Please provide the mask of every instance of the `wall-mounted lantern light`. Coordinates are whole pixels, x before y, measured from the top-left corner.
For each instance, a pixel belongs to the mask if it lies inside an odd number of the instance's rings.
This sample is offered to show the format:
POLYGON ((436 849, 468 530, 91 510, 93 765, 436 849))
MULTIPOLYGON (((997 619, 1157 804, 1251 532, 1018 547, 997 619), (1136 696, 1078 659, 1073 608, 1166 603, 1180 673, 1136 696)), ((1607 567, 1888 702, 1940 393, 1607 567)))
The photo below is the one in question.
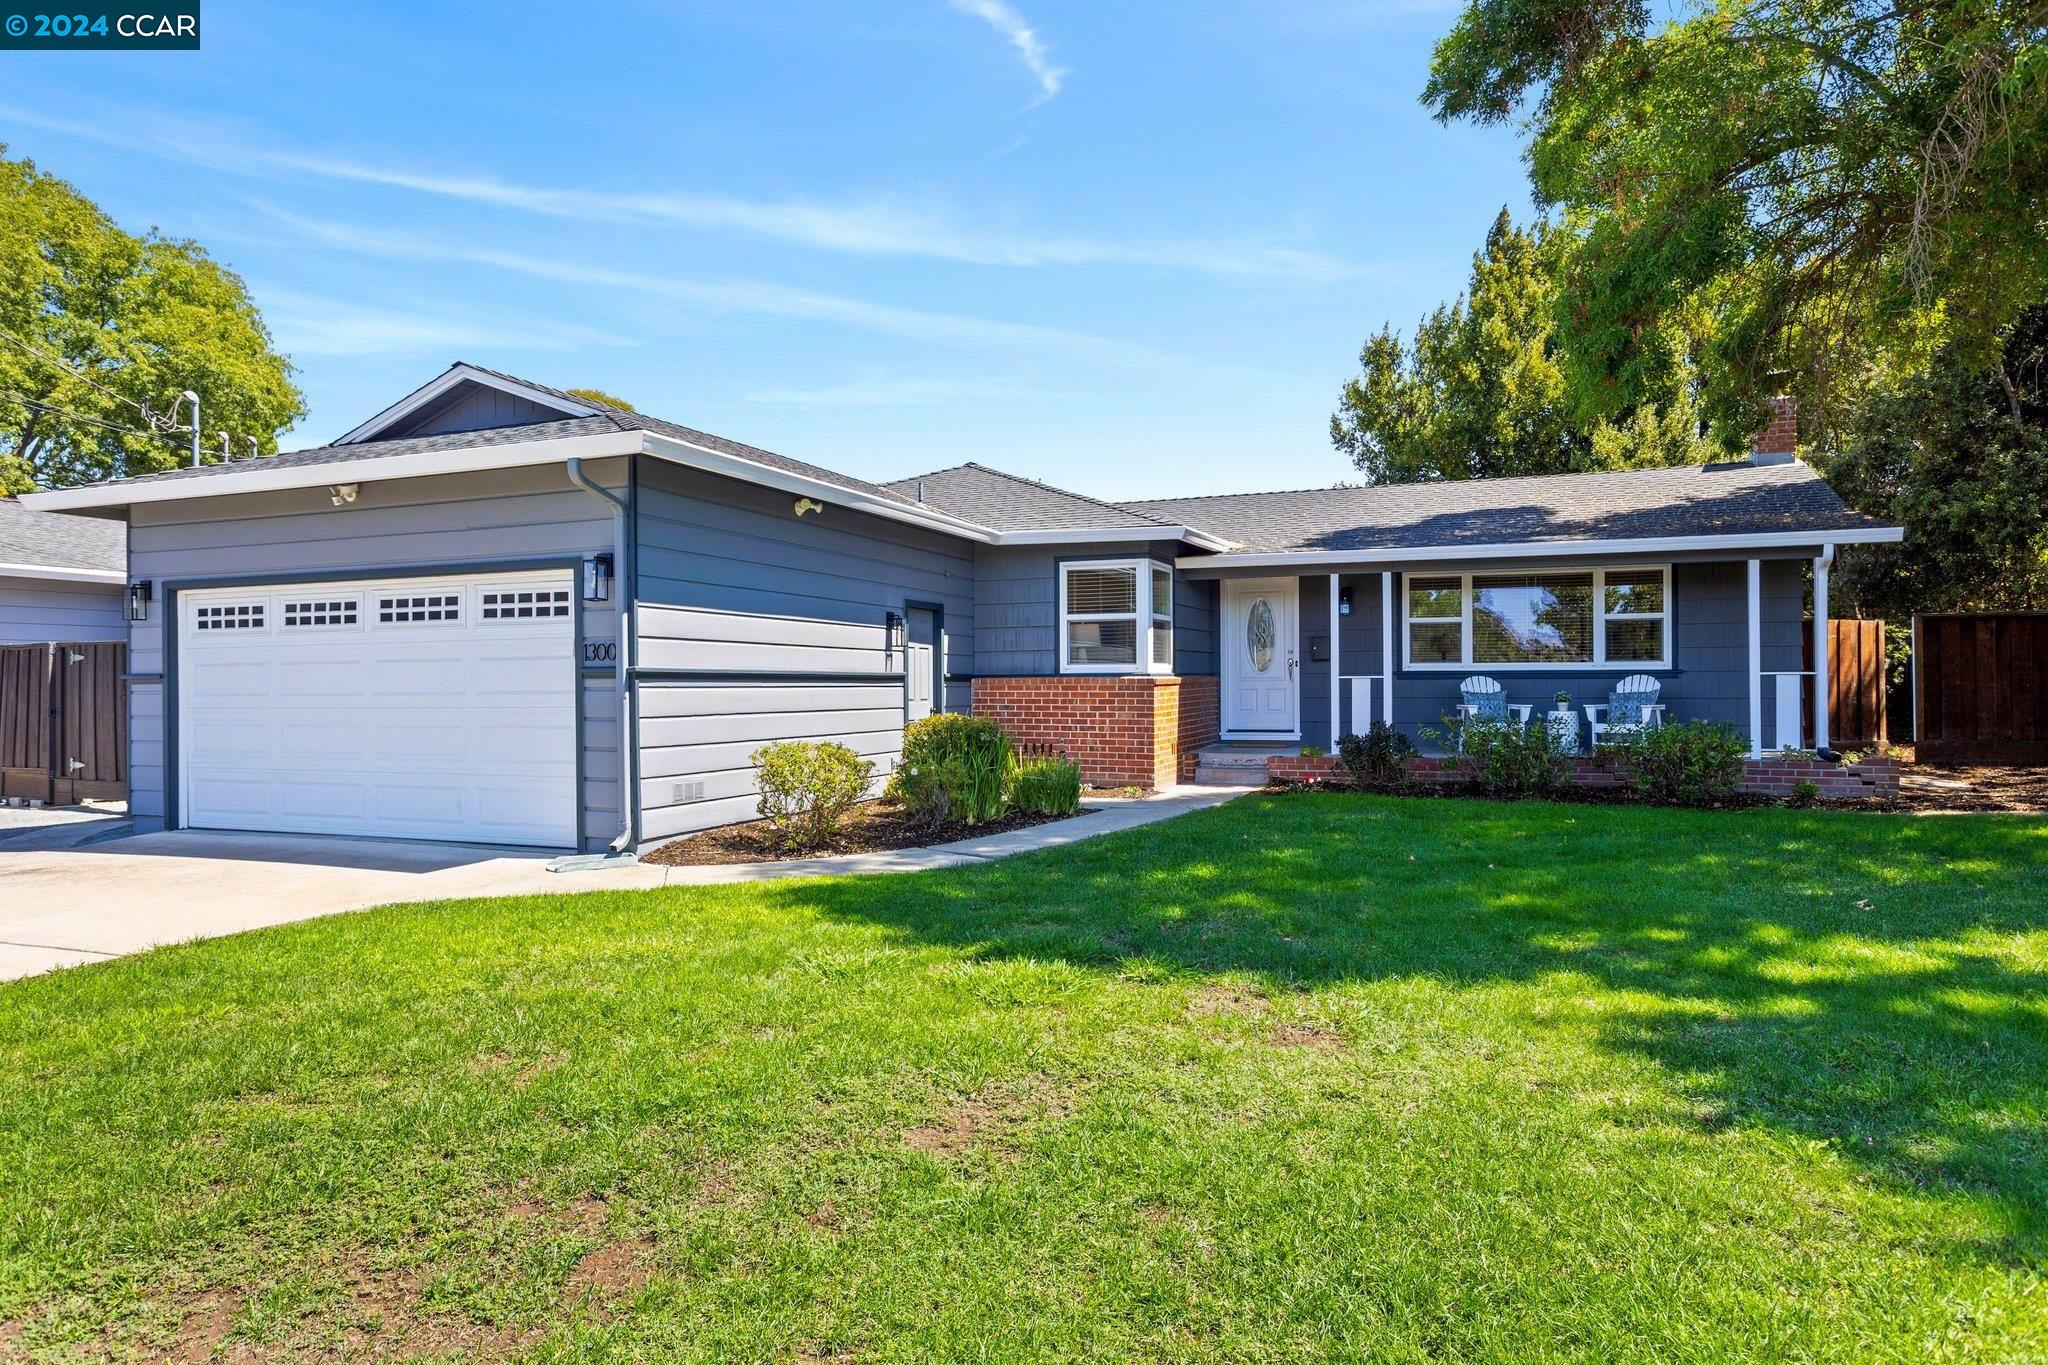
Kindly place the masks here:
POLYGON ((905 618, 903 614, 891 610, 885 616, 885 650, 892 654, 902 649, 905 643, 905 618))
POLYGON ((587 558, 584 563, 583 599, 588 602, 603 602, 609 600, 614 570, 614 556, 609 553, 600 553, 587 558))
POLYGON ((1348 616, 1352 609, 1352 596, 1350 588, 1341 588, 1339 596, 1339 609, 1340 615, 1348 616))
POLYGON ((149 607, 153 596, 153 583, 149 580, 139 580, 129 584, 126 593, 125 615, 128 622, 142 622, 147 620, 149 607))

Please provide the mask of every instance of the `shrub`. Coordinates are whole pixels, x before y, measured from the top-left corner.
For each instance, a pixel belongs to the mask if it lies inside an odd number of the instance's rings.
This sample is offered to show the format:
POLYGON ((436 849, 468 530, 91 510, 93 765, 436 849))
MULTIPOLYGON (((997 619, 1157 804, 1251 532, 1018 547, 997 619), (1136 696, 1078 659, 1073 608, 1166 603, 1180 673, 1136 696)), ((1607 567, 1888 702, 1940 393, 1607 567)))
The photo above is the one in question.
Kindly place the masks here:
POLYGON ((1786 805, 1797 808, 1806 808, 1815 805, 1821 795, 1819 784, 1810 779, 1802 779, 1794 783, 1786 798, 1786 805))
POLYGON ((782 741, 755 749, 750 759, 758 768, 759 814, 770 823, 785 848, 801 852, 822 845, 837 831, 849 810, 865 796, 874 773, 874 764, 843 745, 829 742, 782 741))
POLYGON ((943 712, 906 725, 903 755, 889 789, 918 824, 934 825, 957 823, 972 825, 998 819, 1005 813, 1016 760, 1011 741, 994 720, 943 712))
POLYGON ((1321 758, 1325 756, 1325 752, 1320 746, 1312 744, 1304 744, 1299 747, 1299 756, 1306 759, 1321 758))
POLYGON ((1552 790, 1564 784, 1568 774, 1568 757, 1559 738, 1547 725, 1522 726, 1483 721, 1462 723, 1463 758, 1479 783, 1491 795, 1511 797, 1552 790))
POLYGON ((1339 755, 1353 782, 1362 786, 1395 786, 1404 783, 1407 777, 1406 762, 1415 752, 1415 746, 1406 735, 1382 721, 1373 723, 1366 735, 1346 734, 1339 741, 1339 755))
POLYGON ((1077 763, 1061 754, 1047 753, 1024 758, 1019 764, 1012 783, 1012 803, 1017 810, 1027 813, 1050 816, 1065 816, 1077 813, 1080 805, 1081 773, 1077 763))
POLYGON ((1693 721, 1669 723, 1647 729, 1637 742, 1622 750, 1624 769, 1631 777, 1638 793, 1650 801, 1685 805, 1699 805, 1730 796, 1737 790, 1748 753, 1748 742, 1728 724, 1693 721))

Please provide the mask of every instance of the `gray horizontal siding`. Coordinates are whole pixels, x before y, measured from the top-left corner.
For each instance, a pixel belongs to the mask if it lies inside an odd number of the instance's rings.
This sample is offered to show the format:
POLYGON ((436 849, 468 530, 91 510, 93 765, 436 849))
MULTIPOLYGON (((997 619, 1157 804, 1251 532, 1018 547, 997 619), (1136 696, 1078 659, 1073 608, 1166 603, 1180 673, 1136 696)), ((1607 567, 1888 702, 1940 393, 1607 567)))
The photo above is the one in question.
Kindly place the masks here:
POLYGON ((122 586, 16 578, 0 578, 0 645, 57 642, 118 642, 127 639, 122 586))
MULTIPOLYGON (((1048 676, 1058 672, 1058 572, 1065 561, 1144 557, 1171 564, 1175 547, 1155 543, 1133 542, 1109 545, 978 548, 975 558, 976 652, 979 673, 991 676, 1048 676)), ((1174 599, 1175 627, 1175 672, 1185 675, 1214 674, 1216 667, 1216 586, 1213 581, 1190 582, 1176 571, 1174 599)))
MULTIPOLYGON (((575 559, 612 549, 614 529, 609 512, 598 500, 570 485, 559 466, 362 484, 356 503, 336 509, 321 488, 139 505, 132 510, 129 543, 131 576, 156 580, 159 590, 148 621, 129 628, 131 672, 158 673, 165 667, 164 633, 170 620, 166 590, 180 582, 222 578, 260 580, 266 575, 332 574, 337 577, 371 577, 419 565, 450 569, 529 559, 575 559)), ((582 753, 586 843, 601 848, 619 829, 618 726, 615 689, 609 677, 584 677, 582 753)), ((165 819, 168 729, 162 684, 138 683, 131 688, 130 786, 134 812, 146 818, 165 819)), ((609 641, 615 637, 616 616, 613 604, 586 604, 580 625, 586 640, 609 641)), ((624 460, 591 463, 591 475, 613 489, 625 486, 624 460)))
MULTIPOLYGON (((638 492, 637 657, 643 670, 699 676, 650 676, 640 683, 640 783, 643 838, 657 839, 757 817, 751 753, 763 744, 782 739, 832 740, 877 761, 879 784, 899 755, 904 712, 903 656, 887 648, 886 619, 912 602, 935 603, 945 611, 946 672, 964 678, 976 669, 974 562, 969 544, 836 506, 797 518, 790 495, 650 461, 643 463, 638 492)), ((968 689, 959 682, 947 687, 947 707, 965 709, 968 689)))

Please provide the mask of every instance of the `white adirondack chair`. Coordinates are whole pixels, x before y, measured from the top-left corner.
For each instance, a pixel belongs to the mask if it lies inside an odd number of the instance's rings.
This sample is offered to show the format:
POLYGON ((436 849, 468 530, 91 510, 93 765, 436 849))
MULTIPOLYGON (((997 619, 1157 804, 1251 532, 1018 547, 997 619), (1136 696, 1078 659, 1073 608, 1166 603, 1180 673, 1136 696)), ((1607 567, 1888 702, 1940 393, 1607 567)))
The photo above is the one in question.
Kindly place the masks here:
POLYGON ((1502 686, 1496 679, 1483 675, 1474 675, 1462 681, 1459 689, 1462 700, 1457 709, 1460 721, 1459 746, 1462 753, 1464 729, 1471 724, 1483 724, 1527 726, 1532 710, 1532 704, 1507 704, 1502 686))
POLYGON ((1618 742, 1660 725, 1666 708, 1655 700, 1661 692, 1661 683, 1654 677, 1644 673, 1623 677, 1614 687, 1608 703, 1586 704, 1584 708, 1588 721, 1591 747, 1597 748, 1602 742, 1618 742), (1619 697, 1630 710, 1641 712, 1641 721, 1625 720, 1609 721, 1609 715, 1619 697))

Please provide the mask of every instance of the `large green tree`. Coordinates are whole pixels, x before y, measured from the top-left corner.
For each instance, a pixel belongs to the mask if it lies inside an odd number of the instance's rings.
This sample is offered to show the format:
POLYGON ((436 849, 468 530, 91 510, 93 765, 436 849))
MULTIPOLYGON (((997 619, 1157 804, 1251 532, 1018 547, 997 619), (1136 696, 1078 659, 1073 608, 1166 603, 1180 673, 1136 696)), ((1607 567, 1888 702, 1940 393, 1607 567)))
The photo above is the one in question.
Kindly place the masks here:
POLYGON ((1593 411, 1623 411, 1668 383, 1669 341, 1692 308, 1709 307, 1716 318, 1706 406, 1733 427, 1755 418, 1769 371, 1790 368, 1808 420, 1823 429, 1844 418, 1869 384, 1952 346, 1985 363, 2022 308, 2048 296, 2048 0, 1683 0, 1653 9, 1645 0, 1472 0, 1437 49, 1425 98, 1440 118, 1496 123, 1527 117, 1531 176, 1539 203, 1576 229, 1564 268, 1559 347, 1572 396, 1593 411))
POLYGON ((1833 483, 1855 506, 1904 526, 1905 538, 1899 546, 1861 547, 1845 560, 1841 600, 1867 614, 1901 623, 1916 611, 2025 609, 2048 602, 2048 307, 2024 312, 1989 366, 1960 344, 1945 348, 1925 367, 1864 394, 1833 435, 1812 452, 1833 483))
POLYGON ((1693 462, 1709 456, 1692 398, 1692 373, 1687 356, 1672 357, 1657 397, 1602 416, 1585 417, 1569 392, 1555 344, 1558 257, 1568 246, 1568 233, 1518 227, 1503 208, 1474 260, 1467 293, 1420 321, 1409 346, 1388 326, 1367 340, 1361 354, 1361 373, 1345 385, 1331 423, 1332 440, 1373 483, 1550 473, 1693 462))
POLYGON ((242 281, 190 241, 128 234, 75 189, 23 160, 9 160, 0 145, 0 492, 15 493, 171 468, 189 460, 189 434, 157 430, 144 421, 143 406, 162 416, 187 389, 200 394, 207 457, 219 459, 221 432, 231 434, 235 456, 248 455, 252 436, 260 453, 275 453, 278 434, 304 413, 291 365, 277 353, 242 281))

